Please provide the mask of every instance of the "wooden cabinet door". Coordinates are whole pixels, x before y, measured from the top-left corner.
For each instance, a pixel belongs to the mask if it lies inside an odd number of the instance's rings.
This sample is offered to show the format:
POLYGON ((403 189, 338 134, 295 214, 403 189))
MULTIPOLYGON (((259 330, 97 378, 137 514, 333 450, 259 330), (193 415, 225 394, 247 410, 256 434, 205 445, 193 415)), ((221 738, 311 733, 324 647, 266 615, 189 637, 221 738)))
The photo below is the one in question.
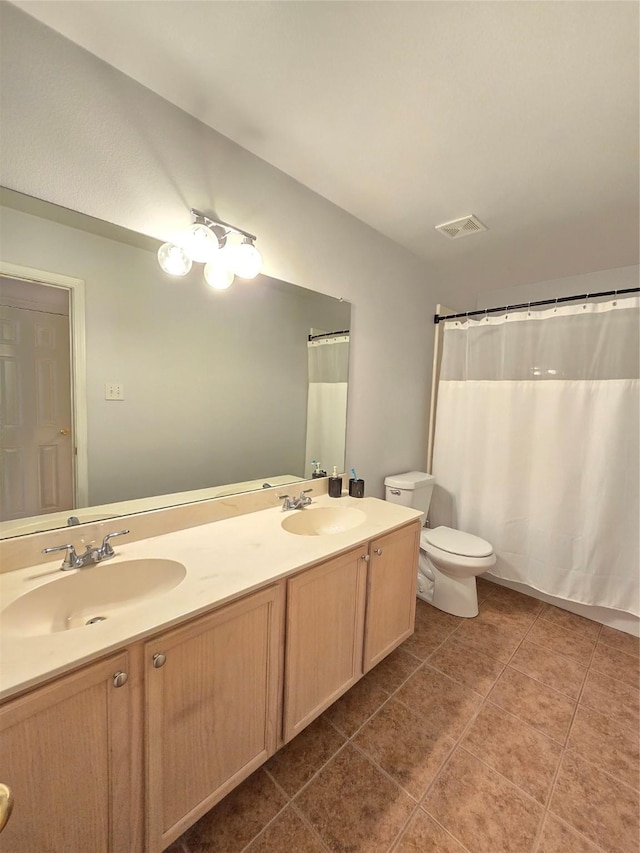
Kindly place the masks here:
POLYGON ((129 681, 119 687, 114 686, 114 674, 128 671, 128 655, 123 652, 56 680, 25 695, 6 702, 0 709, 0 780, 10 786, 15 797, 13 813, 0 836, 0 852, 5 853, 90 851, 94 853, 121 853, 132 850, 131 745, 132 741, 131 690, 129 681))
POLYGON ((284 712, 283 741, 288 742, 359 679, 362 674, 362 646, 366 581, 366 549, 358 548, 306 571, 288 580, 286 631, 284 712))
POLYGON ((419 521, 385 535, 370 543, 370 560, 368 566, 366 618, 364 648, 364 672, 366 673, 414 631, 416 599, 417 566, 420 530, 419 521))
POLYGON ((269 587, 157 637, 145 644, 146 709, 147 850, 155 852, 162 850, 272 754, 276 750, 283 621, 283 584, 269 587))

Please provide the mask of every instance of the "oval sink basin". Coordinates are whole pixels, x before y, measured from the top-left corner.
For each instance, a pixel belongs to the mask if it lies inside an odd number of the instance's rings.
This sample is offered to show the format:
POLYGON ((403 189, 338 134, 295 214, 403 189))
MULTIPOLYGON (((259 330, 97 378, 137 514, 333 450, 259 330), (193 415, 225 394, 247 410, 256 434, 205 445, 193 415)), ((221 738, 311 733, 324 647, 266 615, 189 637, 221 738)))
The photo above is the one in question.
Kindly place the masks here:
POLYGON ((336 534, 356 527, 365 521, 366 516, 363 511, 348 507, 319 507, 315 508, 299 510, 285 517, 281 523, 282 528, 287 532, 299 535, 315 536, 336 534))
POLYGON ((176 587, 186 576, 186 567, 176 561, 163 559, 139 559, 112 563, 106 562, 79 570, 73 574, 60 573, 59 577, 24 594, 7 606, 0 614, 0 632, 5 635, 22 636, 37 636, 97 624, 106 620, 124 607, 128 607, 164 593, 176 587))

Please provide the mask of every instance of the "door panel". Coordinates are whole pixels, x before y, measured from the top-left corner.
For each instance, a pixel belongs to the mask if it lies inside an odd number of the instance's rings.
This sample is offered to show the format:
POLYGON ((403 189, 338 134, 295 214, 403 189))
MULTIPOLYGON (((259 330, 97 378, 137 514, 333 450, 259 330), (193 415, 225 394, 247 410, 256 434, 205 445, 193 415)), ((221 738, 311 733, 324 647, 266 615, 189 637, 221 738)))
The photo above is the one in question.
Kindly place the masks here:
POLYGON ((2 472, 2 505, 0 509, 0 521, 73 509, 73 448, 71 400, 69 320, 67 316, 26 308, 0 306, 0 441, 2 472))

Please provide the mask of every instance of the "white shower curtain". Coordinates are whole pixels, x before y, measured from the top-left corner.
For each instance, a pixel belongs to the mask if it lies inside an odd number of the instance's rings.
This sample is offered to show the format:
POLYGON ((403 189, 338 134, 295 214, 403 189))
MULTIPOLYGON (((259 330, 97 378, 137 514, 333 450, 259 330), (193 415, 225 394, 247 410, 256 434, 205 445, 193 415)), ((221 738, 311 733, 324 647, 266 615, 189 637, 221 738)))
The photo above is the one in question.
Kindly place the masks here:
POLYGON ((568 600, 640 614, 639 521, 639 299, 619 299, 604 303, 591 303, 446 323, 442 366, 438 394, 433 471, 437 484, 432 503, 431 524, 450 524, 491 541, 498 557, 493 574, 568 600))
POLYGON ((345 458, 347 392, 348 384, 349 335, 340 334, 308 341, 308 364, 309 376, 305 470, 305 476, 310 477, 313 470, 312 460, 317 460, 329 475, 334 464, 340 473, 344 470, 345 458))

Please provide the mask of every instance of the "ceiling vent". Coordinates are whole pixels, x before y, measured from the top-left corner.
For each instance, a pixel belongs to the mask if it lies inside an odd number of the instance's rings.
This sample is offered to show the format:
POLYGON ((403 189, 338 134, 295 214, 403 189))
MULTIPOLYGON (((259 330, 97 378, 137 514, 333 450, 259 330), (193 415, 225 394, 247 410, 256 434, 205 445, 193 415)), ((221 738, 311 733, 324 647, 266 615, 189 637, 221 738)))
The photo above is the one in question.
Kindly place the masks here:
POLYGON ((435 226, 436 230, 445 236, 450 239, 457 239, 475 233, 487 230, 487 227, 483 224, 473 215, 469 215, 460 219, 445 223, 435 226))

